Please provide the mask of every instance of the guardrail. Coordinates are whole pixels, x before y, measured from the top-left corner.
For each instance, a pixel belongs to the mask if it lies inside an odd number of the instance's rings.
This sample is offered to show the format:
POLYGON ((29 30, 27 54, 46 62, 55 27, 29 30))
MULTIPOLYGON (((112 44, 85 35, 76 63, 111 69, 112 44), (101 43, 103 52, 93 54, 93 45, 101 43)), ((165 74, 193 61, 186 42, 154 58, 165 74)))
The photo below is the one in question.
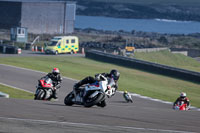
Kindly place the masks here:
POLYGON ((200 73, 198 72, 182 69, 160 64, 150 62, 136 59, 127 57, 120 56, 118 55, 114 55, 95 50, 89 50, 91 51, 86 51, 86 55, 84 55, 88 58, 101 61, 115 64, 127 67, 141 70, 153 73, 161 74, 164 75, 181 79, 200 83, 200 73))

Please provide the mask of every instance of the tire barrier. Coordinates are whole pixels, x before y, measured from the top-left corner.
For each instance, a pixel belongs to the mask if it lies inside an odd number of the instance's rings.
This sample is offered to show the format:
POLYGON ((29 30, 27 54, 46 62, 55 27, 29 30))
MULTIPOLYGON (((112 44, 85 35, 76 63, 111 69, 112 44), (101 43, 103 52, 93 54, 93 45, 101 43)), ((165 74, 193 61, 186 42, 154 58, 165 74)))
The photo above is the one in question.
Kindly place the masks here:
POLYGON ((159 74, 167 76, 176 78, 193 82, 198 83, 200 83, 200 72, 197 72, 183 69, 179 68, 171 67, 172 66, 163 65, 146 61, 136 59, 132 58, 115 55, 110 54, 95 50, 89 50, 91 51, 86 51, 86 56, 84 57, 88 58, 101 61, 119 65, 131 68, 137 69, 148 72, 159 74))
POLYGON ((16 46, 6 45, 0 45, 0 53, 9 54, 21 54, 21 49, 16 46))

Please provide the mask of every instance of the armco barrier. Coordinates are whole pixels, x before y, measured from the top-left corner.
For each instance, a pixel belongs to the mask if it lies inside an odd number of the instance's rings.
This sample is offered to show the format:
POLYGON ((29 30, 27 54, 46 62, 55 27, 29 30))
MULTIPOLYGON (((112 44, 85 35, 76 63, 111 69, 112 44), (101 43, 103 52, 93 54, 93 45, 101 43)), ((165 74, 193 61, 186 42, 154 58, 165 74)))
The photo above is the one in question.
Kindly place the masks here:
POLYGON ((155 63, 150 62, 136 59, 132 58, 115 55, 110 54, 99 51, 93 50, 89 50, 91 51, 86 51, 86 57, 92 59, 101 61, 115 64, 127 67, 141 70, 153 73, 161 74, 164 75, 181 79, 200 83, 200 73, 188 70, 172 67, 155 63))

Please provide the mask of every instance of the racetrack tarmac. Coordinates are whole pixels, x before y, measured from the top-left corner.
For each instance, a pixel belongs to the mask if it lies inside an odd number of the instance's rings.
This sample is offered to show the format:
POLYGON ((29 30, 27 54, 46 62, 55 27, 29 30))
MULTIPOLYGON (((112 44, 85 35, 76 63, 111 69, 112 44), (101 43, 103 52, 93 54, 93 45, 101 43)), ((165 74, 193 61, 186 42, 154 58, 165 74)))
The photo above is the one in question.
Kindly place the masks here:
MULTIPOLYGON (((200 112, 195 110, 185 111, 176 111, 172 110, 171 105, 136 97, 133 97, 135 103, 126 103, 121 93, 116 93, 116 95, 110 99, 107 100, 107 105, 104 109, 96 106, 90 108, 86 108, 77 105, 71 106, 65 106, 63 102, 64 97, 70 92, 73 85, 76 81, 71 79, 64 78, 62 85, 58 93, 59 101, 41 101, 17 99, 8 99, 0 98, 0 132, 70 132, 79 133, 92 132, 98 133, 103 132, 145 132, 149 133, 154 132, 200 132, 200 112)), ((2 83, 33 92, 35 91, 35 87, 37 84, 37 80, 45 74, 40 72, 4 65, 0 65, 0 83, 2 83)))

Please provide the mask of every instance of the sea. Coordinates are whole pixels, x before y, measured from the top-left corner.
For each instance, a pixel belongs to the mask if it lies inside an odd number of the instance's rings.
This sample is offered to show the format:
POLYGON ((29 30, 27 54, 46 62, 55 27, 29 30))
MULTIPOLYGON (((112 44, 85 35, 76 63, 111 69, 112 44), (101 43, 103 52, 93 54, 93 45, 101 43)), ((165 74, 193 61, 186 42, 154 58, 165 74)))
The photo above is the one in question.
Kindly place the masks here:
POLYGON ((166 34, 185 34, 185 35, 193 33, 200 33, 200 22, 192 21, 180 21, 176 20, 160 19, 134 19, 114 18, 110 17, 94 16, 83 16, 77 15, 75 21, 75 28, 85 29, 86 28, 91 28, 99 30, 110 31, 117 31, 121 30, 130 32, 134 30, 134 31, 153 32, 161 33, 166 34))

